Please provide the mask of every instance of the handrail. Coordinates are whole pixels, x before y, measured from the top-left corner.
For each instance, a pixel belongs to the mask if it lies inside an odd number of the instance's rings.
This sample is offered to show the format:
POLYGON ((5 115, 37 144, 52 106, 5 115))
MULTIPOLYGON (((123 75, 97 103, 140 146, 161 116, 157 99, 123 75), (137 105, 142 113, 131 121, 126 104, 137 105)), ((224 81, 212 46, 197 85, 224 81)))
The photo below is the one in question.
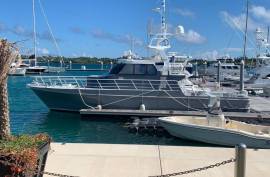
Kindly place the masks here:
MULTIPOLYGON (((198 90, 194 90, 194 88, 187 85, 183 81, 171 80, 153 80, 131 79, 117 79, 91 78, 87 76, 34 76, 35 79, 31 85, 38 86, 52 87, 57 86, 57 87, 62 86, 64 87, 72 85, 77 88, 96 89, 104 89, 127 90, 160 90, 173 91, 177 91, 181 90, 185 95, 190 96, 206 96, 210 93, 203 88, 198 88, 198 90)), ((240 93, 228 93, 221 91, 216 92, 214 91, 210 94, 218 95, 221 97, 225 96, 226 97, 231 97, 244 96, 240 93)))

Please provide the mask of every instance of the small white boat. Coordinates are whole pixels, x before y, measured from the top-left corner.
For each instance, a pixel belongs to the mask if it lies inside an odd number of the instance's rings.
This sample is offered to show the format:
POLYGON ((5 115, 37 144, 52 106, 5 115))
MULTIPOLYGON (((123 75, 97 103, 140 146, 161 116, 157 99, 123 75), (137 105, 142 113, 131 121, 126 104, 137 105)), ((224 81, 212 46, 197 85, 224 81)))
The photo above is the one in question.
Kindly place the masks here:
POLYGON ((20 59, 16 62, 12 63, 9 70, 8 75, 15 76, 24 76, 26 73, 26 68, 22 66, 21 65, 21 61, 20 59))
POLYGON ((46 72, 46 69, 48 69, 44 66, 40 66, 34 65, 36 66, 33 66, 26 68, 26 74, 40 74, 46 72))
POLYGON ((169 117, 159 118, 161 126, 165 128, 171 135, 181 138, 213 144, 219 145, 230 146, 234 146, 240 143, 243 143, 247 145, 247 147, 254 148, 270 148, 270 126, 263 126, 259 125, 247 124, 242 122, 230 120, 226 120, 223 115, 216 115, 210 114, 206 117, 182 116, 169 117))
POLYGON ((26 68, 14 67, 15 68, 10 68, 8 75, 15 76, 24 76, 26 72, 26 68))

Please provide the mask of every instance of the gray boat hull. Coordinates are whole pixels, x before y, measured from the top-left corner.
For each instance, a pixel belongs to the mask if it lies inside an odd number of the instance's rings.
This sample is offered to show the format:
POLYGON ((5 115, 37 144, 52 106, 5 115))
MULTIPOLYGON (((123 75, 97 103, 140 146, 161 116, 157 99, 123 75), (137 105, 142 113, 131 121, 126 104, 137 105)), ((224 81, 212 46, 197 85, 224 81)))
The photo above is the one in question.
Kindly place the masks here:
MULTIPOLYGON (((166 110, 168 111, 172 110, 183 111, 194 111, 207 110, 208 100, 209 98, 206 96, 184 96, 182 92, 178 90, 174 91, 154 90, 147 91, 147 90, 142 91, 138 90, 114 90, 85 89, 71 88, 67 89, 50 87, 37 87, 33 86, 29 88, 31 88, 42 101, 46 104, 48 108, 52 110, 67 111, 80 111, 80 109, 94 108, 98 106, 96 105, 101 105, 103 109, 119 109, 138 110, 143 103, 147 110, 166 110)), ((249 99, 244 97, 237 98, 225 97, 221 97, 221 107, 223 111, 240 112, 249 112, 249 99)))

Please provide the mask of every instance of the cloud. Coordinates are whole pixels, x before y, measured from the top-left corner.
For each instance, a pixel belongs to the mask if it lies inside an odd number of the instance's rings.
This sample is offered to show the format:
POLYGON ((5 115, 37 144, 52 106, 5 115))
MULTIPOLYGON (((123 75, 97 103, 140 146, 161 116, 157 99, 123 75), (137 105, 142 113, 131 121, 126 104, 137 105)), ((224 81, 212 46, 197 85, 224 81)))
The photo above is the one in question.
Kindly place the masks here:
POLYGON ((270 9, 266 9, 265 7, 261 6, 252 6, 250 12, 251 10, 252 15, 257 18, 260 19, 264 20, 266 22, 270 22, 270 9))
MULTIPOLYGON (((33 37, 33 31, 28 29, 23 26, 19 25, 16 25, 12 27, 7 27, 5 24, 1 23, 0 24, 0 33, 11 33, 17 36, 24 37, 24 38, 28 38, 32 39, 33 37)), ((38 39, 43 40, 52 41, 52 38, 49 32, 50 31, 44 31, 40 33, 37 32, 36 34, 38 39)), ((61 42, 62 41, 61 39, 56 37, 57 42, 61 42)))
POLYGON ((0 32, 5 32, 6 31, 6 27, 5 24, 1 23, 0 24, 0 32))
POLYGON ((242 52, 243 50, 243 48, 235 48, 237 47, 233 48, 235 47, 231 47, 229 48, 224 48, 224 51, 229 52, 242 52))
POLYGON ((134 44, 134 45, 141 46, 143 45, 143 41, 128 34, 124 35, 120 35, 114 34, 107 32, 97 29, 99 30, 94 30, 89 33, 94 37, 94 38, 108 40, 112 41, 116 43, 121 43, 130 45, 132 42, 133 40, 134 44))
POLYGON ((89 32, 79 27, 71 27, 70 30, 72 33, 80 35, 89 35, 95 38, 100 39, 112 41, 116 43, 119 43, 131 45, 131 44, 133 40, 134 45, 138 46, 142 46, 144 44, 143 41, 128 34, 123 35, 115 34, 109 32, 103 31, 105 30, 96 29, 89 32))
POLYGON ((186 33, 182 35, 178 35, 176 38, 181 41, 187 42, 188 43, 197 44, 201 44, 205 42, 206 40, 206 38, 205 37, 201 35, 197 32, 193 30, 187 30, 189 31, 185 32, 186 33))
MULTIPOLYGON (((222 11, 220 14, 223 21, 231 27, 231 28, 243 31, 245 30, 246 22, 246 18, 245 14, 241 14, 237 16, 232 15, 225 11, 222 11)), ((250 17, 248 20, 248 30, 251 31, 255 31, 257 27, 263 26, 263 25, 257 22, 256 22, 250 17)))
MULTIPOLYGON (((230 47, 222 49, 226 52, 234 52, 238 53, 243 52, 243 48, 237 47, 230 47)), ((254 48, 246 48, 246 51, 250 51, 254 50, 254 48)))
POLYGON ((43 55, 47 55, 50 54, 49 50, 46 48, 37 48, 37 52, 43 55))
POLYGON ((82 29, 78 27, 71 27, 70 30, 72 33, 79 34, 86 34, 86 32, 82 29))
POLYGON ((28 30, 22 26, 18 25, 15 26, 11 28, 10 27, 8 31, 18 36, 28 37, 26 38, 28 38, 33 36, 33 32, 28 30))
POLYGON ((214 51, 209 51, 203 52, 196 56, 194 57, 199 58, 210 60, 216 60, 220 56, 218 51, 216 50, 212 50, 214 51))
POLYGON ((194 18, 195 17, 195 13, 187 9, 183 9, 177 8, 172 11, 177 14, 185 17, 189 17, 194 18))

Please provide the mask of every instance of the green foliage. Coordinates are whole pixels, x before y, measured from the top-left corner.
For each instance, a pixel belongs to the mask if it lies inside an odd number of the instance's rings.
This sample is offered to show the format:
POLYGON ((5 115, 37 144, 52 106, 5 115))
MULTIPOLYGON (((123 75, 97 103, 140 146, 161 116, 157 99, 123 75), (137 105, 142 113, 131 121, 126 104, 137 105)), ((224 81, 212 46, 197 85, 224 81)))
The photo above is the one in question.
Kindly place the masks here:
POLYGON ((39 134, 34 136, 30 135, 23 135, 10 137, 9 139, 5 140, 0 140, 0 153, 18 153, 28 148, 37 148, 49 140, 49 136, 43 134, 39 134))
MULTIPOLYGON (((105 64, 110 64, 111 62, 114 63, 115 61, 115 59, 110 58, 106 58, 88 57, 78 57, 74 58, 70 57, 50 56, 43 56, 41 57, 37 57, 38 62, 46 62, 50 61, 52 63, 59 63, 61 61, 65 61, 63 62, 68 64, 71 60, 72 63, 85 64, 100 64, 98 63, 103 62, 105 64)), ((22 59, 29 59, 29 56, 23 55, 22 54, 22 59)))

